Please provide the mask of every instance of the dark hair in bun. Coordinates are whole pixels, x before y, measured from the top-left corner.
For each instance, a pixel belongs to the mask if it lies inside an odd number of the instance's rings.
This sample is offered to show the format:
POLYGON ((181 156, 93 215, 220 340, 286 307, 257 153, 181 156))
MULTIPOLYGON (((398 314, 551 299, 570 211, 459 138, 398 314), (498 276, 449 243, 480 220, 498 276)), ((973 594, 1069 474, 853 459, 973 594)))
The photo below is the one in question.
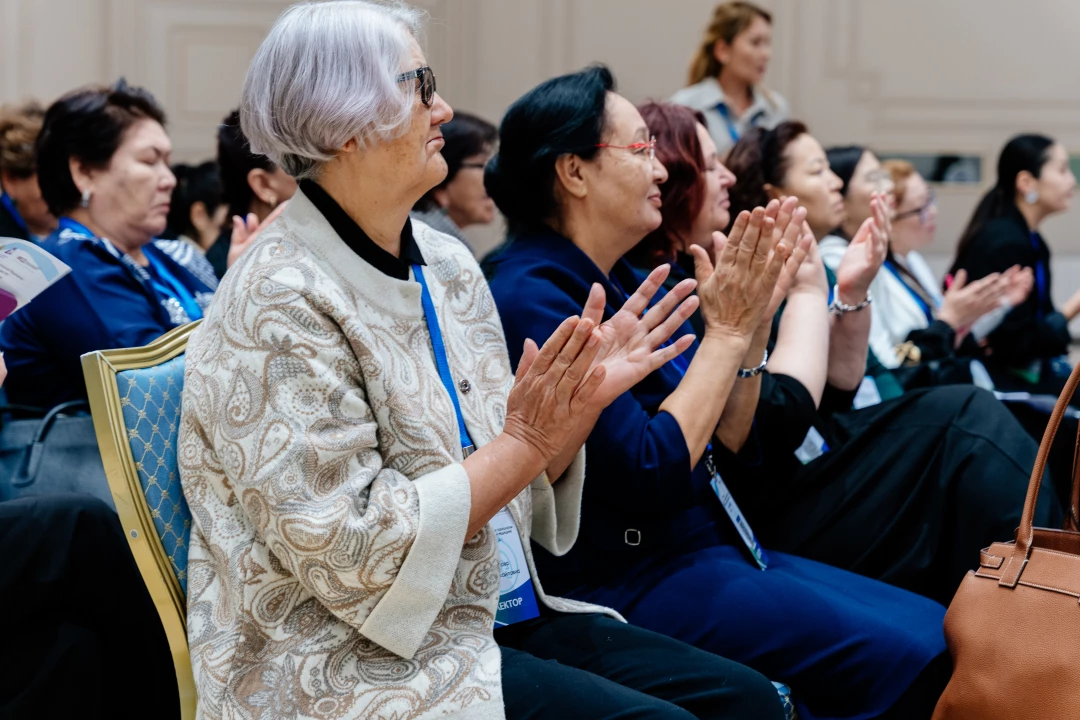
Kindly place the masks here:
POLYGON ((507 220, 510 235, 544 228, 558 210, 554 189, 556 160, 562 155, 575 154, 586 159, 594 157, 605 130, 607 93, 615 88, 614 78, 606 67, 599 65, 549 80, 526 93, 509 108, 501 124, 499 135, 499 152, 489 163, 485 171, 485 188, 507 220))
POLYGON ((748 130, 730 150, 724 164, 736 177, 736 182, 729 190, 731 220, 729 224, 729 229, 740 212, 766 206, 769 200, 765 185, 782 188, 788 167, 788 161, 785 155, 786 148, 799 137, 808 132, 807 126, 800 121, 785 121, 769 131, 759 127, 748 130))

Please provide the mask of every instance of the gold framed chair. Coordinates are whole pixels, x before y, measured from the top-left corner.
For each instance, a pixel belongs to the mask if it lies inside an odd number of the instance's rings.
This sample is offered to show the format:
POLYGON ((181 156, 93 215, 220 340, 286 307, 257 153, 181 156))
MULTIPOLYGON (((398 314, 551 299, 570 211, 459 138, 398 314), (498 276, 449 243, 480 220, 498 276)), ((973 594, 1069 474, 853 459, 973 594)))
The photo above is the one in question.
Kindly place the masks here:
POLYGON ((192 514, 182 496, 177 459, 177 447, 186 344, 198 322, 176 328, 145 347, 91 352, 81 358, 95 430, 109 486, 135 561, 161 618, 175 663, 182 720, 195 720, 197 699, 186 636, 186 569, 192 514))

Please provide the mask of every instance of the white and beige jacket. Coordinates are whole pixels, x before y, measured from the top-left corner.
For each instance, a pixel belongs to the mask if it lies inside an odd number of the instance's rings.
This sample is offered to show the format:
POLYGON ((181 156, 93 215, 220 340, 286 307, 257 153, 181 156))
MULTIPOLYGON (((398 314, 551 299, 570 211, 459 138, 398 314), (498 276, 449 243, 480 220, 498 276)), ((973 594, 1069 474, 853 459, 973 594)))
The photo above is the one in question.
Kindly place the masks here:
MULTIPOLYGON (((440 381, 421 304, 420 285, 382 274, 351 251, 307 198, 298 192, 282 216, 228 273, 188 347, 179 454, 184 493, 194 515, 189 562, 188 632, 201 718, 419 719, 448 717, 502 720, 500 652, 492 637, 500 575, 492 526, 466 539, 471 497, 451 398, 440 381)), ((478 265, 463 245, 417 222, 413 228, 456 382, 468 381, 469 391, 458 393, 467 425, 477 447, 500 433, 513 377, 495 304, 478 265)), ((529 537, 554 554, 567 553, 577 537, 584 468, 583 451, 556 484, 540 476, 511 503, 541 604, 561 612, 614 612, 544 595, 529 548, 529 537)))

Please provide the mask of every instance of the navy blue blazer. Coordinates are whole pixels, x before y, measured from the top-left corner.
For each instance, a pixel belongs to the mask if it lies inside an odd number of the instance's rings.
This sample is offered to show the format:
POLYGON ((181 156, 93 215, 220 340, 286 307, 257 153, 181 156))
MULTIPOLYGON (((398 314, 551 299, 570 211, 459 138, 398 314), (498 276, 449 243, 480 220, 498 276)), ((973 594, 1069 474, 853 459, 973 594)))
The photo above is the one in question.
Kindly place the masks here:
MULTIPOLYGON (((682 548, 691 537, 708 536, 713 543, 718 534, 729 542, 728 522, 710 486, 710 477, 703 461, 691 468, 687 443, 675 418, 658 407, 677 386, 696 349, 696 343, 676 362, 665 365, 613 402, 602 414, 586 445, 586 473, 579 540, 567 555, 558 559, 534 544, 533 550, 547 591, 560 594, 612 576, 649 559, 682 548)), ((621 259, 608 277, 568 239, 552 233, 517 238, 485 260, 484 267, 506 334, 512 364, 517 367, 526 337, 542 344, 567 317, 580 314, 593 283, 602 283, 608 298, 603 317, 610 318, 645 277, 621 259)), ((674 334, 674 339, 693 332, 688 322, 674 334)), ((653 300, 654 305, 666 294, 662 289, 653 300)))
MULTIPOLYGON (((191 320, 179 305, 159 295, 153 287, 156 276, 98 238, 70 228, 60 228, 40 245, 70 267, 73 271, 4 321, 0 328, 0 345, 9 373, 4 387, 9 402, 47 408, 63 402, 87 397, 80 359, 82 354, 96 350, 143 346, 171 329, 191 320)), ((143 252, 185 286, 203 310, 209 304, 217 284, 212 268, 183 241, 155 241, 143 247, 143 252)))

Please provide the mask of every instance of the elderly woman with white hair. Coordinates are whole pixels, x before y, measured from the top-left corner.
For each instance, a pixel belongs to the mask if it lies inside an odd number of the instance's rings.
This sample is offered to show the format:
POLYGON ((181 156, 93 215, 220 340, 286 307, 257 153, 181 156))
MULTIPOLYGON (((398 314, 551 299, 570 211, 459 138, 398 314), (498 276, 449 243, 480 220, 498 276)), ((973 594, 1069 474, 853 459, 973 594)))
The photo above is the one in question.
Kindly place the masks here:
POLYGON ((665 342, 697 305, 690 280, 641 315, 667 273, 656 270, 616 316, 600 324, 605 299, 598 286, 579 316, 568 318, 542 349, 529 340, 516 378, 511 372, 499 316, 479 268, 463 245, 409 218, 412 205, 445 177, 440 126, 452 117, 416 40, 420 14, 406 6, 342 0, 293 6, 280 17, 253 59, 243 90, 241 123, 253 146, 299 180, 299 193, 230 271, 188 347, 179 454, 182 482, 193 516, 189 565, 188 632, 201 718, 688 718, 780 718, 779 695, 765 678, 737 664, 621 622, 612 610, 545 595, 532 559, 530 539, 555 554, 566 553, 577 537, 584 468, 583 443, 604 406, 689 345, 665 342))

